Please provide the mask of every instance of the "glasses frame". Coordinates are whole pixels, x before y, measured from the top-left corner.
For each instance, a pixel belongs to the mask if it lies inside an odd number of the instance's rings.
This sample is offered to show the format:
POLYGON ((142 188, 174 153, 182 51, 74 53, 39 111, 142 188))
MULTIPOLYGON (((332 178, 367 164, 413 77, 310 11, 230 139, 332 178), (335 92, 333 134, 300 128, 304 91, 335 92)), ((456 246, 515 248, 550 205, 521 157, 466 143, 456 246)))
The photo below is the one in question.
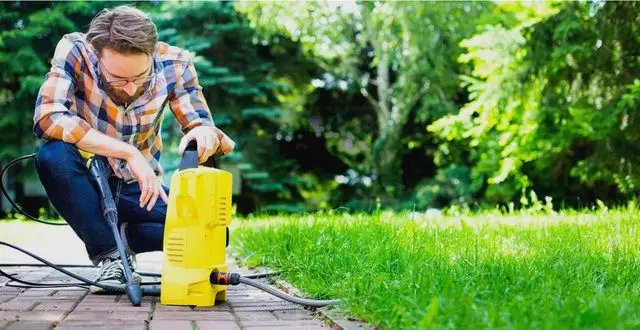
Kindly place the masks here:
MULTIPOLYGON (((108 84, 114 87, 122 87, 126 86, 129 82, 133 82, 135 85, 139 86, 143 85, 152 80, 155 75, 152 69, 153 61, 152 62, 149 69, 146 71, 152 71, 148 76, 132 79, 125 79, 111 80, 104 79, 108 84)), ((110 75, 114 75, 111 73, 99 62, 99 65, 102 70, 110 75)))

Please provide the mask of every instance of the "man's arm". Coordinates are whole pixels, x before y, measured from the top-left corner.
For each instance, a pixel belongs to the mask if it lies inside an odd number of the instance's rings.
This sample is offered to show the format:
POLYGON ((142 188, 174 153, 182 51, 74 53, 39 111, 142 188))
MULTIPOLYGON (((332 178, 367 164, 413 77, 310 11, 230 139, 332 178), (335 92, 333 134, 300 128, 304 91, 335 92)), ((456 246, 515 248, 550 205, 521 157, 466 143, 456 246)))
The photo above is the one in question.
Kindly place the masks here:
POLYGON ((228 137, 225 133, 216 127, 212 119, 211 114, 203 94, 201 85, 199 84, 196 70, 190 57, 186 62, 184 70, 182 74, 178 79, 174 90, 170 99, 170 107, 176 118, 181 126, 182 131, 185 135, 180 143, 179 152, 181 154, 189 140, 196 139, 198 142, 200 160, 204 161, 209 155, 218 153, 227 154, 231 152, 235 146, 235 142, 228 137))
POLYGON ((76 78, 80 73, 75 70, 79 70, 81 57, 79 51, 68 38, 64 37, 57 44, 54 56, 51 62, 51 68, 44 82, 39 91, 34 116, 34 135, 43 140, 60 140, 74 144, 81 149, 96 154, 122 159, 128 159, 135 156, 137 149, 133 146, 101 133, 90 126, 86 121, 79 117, 71 102, 76 84, 76 78))

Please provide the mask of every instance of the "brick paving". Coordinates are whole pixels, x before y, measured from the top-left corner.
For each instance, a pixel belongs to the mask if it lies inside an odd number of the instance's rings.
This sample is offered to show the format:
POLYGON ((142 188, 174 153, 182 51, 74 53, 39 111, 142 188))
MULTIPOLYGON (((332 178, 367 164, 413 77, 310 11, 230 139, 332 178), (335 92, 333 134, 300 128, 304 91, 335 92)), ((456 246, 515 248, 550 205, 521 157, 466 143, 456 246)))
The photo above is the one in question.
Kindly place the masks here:
MULTIPOLYGON (((132 306, 126 295, 97 295, 80 288, 32 288, 26 289, 6 286, 8 279, 0 275, 0 330, 29 329, 90 329, 94 330, 109 329, 168 329, 172 330, 213 329, 248 329, 252 330, 269 329, 287 330, 292 329, 361 329, 367 326, 347 320, 337 323, 332 319, 328 319, 322 312, 325 308, 315 310, 283 300, 260 290, 244 284, 228 287, 227 302, 219 302, 213 307, 202 308, 186 306, 164 306, 159 303, 159 297, 144 297, 141 306, 132 306)), ((15 244, 55 263, 88 265, 89 261, 82 243, 68 227, 56 227, 29 223, 17 225, 0 223, 0 240, 15 244)), ((17 274, 20 279, 35 282, 77 282, 61 273, 47 267, 12 267, 2 266, 2 270, 10 274, 17 274)), ((139 254, 137 271, 160 274, 162 252, 139 254)), ((33 259, 5 247, 0 247, 0 263, 35 263, 33 259)), ((95 277, 96 269, 85 267, 69 267, 65 269, 90 279, 95 277)), ((248 274, 262 271, 239 268, 233 259, 228 258, 229 272, 248 274)), ((157 278, 144 277, 143 281, 157 281, 157 278)))
MULTIPOLYGON (((245 284, 228 287, 227 302, 219 302, 212 307, 170 306, 161 305, 158 297, 144 297, 141 306, 132 306, 126 295, 91 294, 86 290, 79 288, 17 288, 5 285, 9 280, 0 276, 0 329, 73 329, 90 328, 95 330, 102 329, 169 329, 173 330, 212 329, 249 329, 253 330, 266 329, 329 329, 333 328, 320 319, 314 311, 303 306, 286 301, 245 284)), ((5 272, 19 274, 21 279, 38 282, 71 281, 68 277, 56 271, 38 267, 2 267, 5 272)), ((95 277, 95 269, 87 268, 66 268, 88 278, 95 277)), ((234 268, 229 270, 245 274, 251 273, 248 269, 234 268)), ((158 279, 145 277, 144 281, 154 281, 158 279)))

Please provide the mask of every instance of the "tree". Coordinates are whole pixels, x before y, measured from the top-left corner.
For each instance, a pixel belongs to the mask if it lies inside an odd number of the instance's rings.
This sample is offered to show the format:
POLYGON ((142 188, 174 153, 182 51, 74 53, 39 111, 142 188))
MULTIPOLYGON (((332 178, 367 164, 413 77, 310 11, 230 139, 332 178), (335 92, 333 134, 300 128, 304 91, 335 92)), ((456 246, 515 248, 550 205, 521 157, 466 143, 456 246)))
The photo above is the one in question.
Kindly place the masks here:
MULTIPOLYGON (((234 10, 233 4, 226 2, 199 2, 195 3, 163 3, 161 11, 153 16, 158 26, 161 40, 190 51, 199 75, 199 81, 211 110, 215 124, 237 142, 235 152, 221 160, 229 166, 234 163, 240 170, 243 181, 242 193, 238 198, 238 210, 243 213, 252 212, 257 209, 279 211, 304 211, 306 206, 299 191, 309 184, 303 178, 304 172, 294 160, 281 154, 278 136, 287 134, 283 128, 287 119, 282 108, 284 104, 282 99, 299 80, 308 81, 307 71, 316 68, 302 55, 298 45, 284 38, 267 42, 258 38, 246 19, 234 10)), ((170 120, 163 128, 169 140, 167 151, 169 161, 181 134, 174 120, 170 120)), ((171 118, 171 112, 167 111, 167 116, 171 118)))
POLYGON ((314 59, 329 73, 330 79, 340 80, 344 87, 357 91, 368 101, 375 123, 375 130, 359 141, 366 143, 365 170, 373 171, 373 176, 379 178, 380 190, 388 196, 399 196, 402 191, 402 159, 409 143, 414 148, 422 146, 424 141, 405 141, 402 134, 410 119, 424 124, 456 109, 454 95, 458 88, 457 79, 460 66, 455 60, 460 51, 458 41, 473 34, 474 21, 486 8, 488 4, 442 3, 428 5, 424 3, 366 2, 351 3, 311 2, 288 3, 242 2, 238 7, 247 14, 252 23, 265 34, 283 33, 300 42, 308 55, 314 59))
POLYGON ((459 59, 474 64, 473 75, 465 78, 472 100, 457 114, 444 117, 429 128, 444 139, 443 150, 450 143, 462 143, 472 150, 470 158, 474 179, 486 183, 482 196, 489 202, 506 202, 516 199, 518 194, 532 190, 568 203, 587 202, 597 199, 625 199, 639 191, 639 182, 637 142, 637 109, 639 93, 638 30, 640 26, 637 3, 593 2, 542 4, 549 9, 521 19, 515 27, 495 25, 462 43, 469 51, 459 59))

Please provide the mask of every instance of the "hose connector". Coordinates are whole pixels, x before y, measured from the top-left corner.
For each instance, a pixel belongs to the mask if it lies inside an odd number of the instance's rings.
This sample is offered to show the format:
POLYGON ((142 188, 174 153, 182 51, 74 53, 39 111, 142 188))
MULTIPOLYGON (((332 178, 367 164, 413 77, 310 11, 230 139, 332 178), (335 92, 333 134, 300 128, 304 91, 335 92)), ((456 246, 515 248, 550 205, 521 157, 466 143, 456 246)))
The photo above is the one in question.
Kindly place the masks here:
POLYGON ((210 283, 214 285, 236 285, 240 284, 240 279, 241 275, 237 273, 217 272, 212 272, 210 276, 210 283))

